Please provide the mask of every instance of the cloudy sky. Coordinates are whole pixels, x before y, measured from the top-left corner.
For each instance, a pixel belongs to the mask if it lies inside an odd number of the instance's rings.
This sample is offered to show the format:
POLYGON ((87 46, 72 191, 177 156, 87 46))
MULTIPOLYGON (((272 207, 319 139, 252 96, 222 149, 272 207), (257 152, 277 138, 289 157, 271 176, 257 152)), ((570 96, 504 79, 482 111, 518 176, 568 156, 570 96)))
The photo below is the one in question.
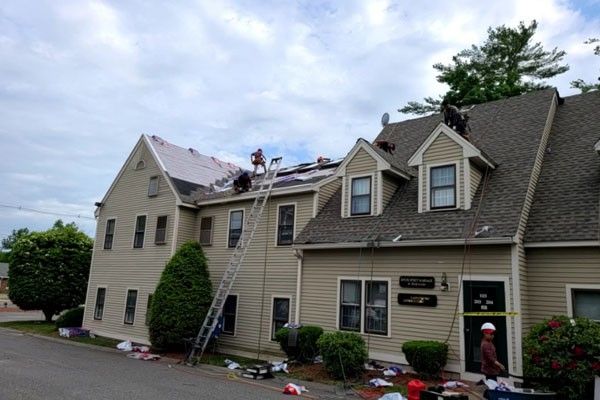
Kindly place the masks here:
POLYGON ((600 0, 479 1, 455 0, 451 2, 415 1, 188 1, 156 2, 136 0, 119 1, 55 0, 43 1, 1 0, 0 9, 0 239, 16 228, 47 229, 58 216, 24 210, 31 209, 66 215, 62 220, 76 222, 87 234, 94 235, 93 204, 103 196, 141 133, 156 134, 172 143, 248 167, 248 154, 260 145, 269 156, 282 155, 286 165, 313 160, 319 155, 343 157, 359 136, 371 140, 378 134, 381 113, 390 112, 392 122, 407 118, 394 111, 408 101, 443 93, 446 88, 435 81, 434 62, 449 62, 452 55, 474 43, 482 43, 488 27, 535 19, 540 23, 536 37, 547 48, 566 49, 570 71, 548 82, 558 88, 562 96, 577 93, 568 86, 572 79, 596 80, 600 61, 583 41, 600 34, 600 0))

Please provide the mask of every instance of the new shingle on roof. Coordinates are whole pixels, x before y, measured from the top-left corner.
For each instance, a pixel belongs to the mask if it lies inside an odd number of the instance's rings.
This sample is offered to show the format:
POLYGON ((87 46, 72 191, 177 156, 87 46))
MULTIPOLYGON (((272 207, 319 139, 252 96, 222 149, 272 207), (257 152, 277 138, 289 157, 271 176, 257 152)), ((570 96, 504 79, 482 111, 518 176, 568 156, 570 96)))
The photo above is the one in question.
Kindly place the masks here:
POLYGON ((596 91, 564 98, 564 104, 558 107, 551 132, 550 137, 526 230, 525 240, 529 242, 599 240, 600 232, 600 156, 594 150, 594 145, 600 135, 600 92, 596 91))
MULTIPOLYGON (((473 143, 492 157, 499 166, 489 173, 489 182, 479 210, 478 226, 488 225, 491 230, 485 234, 489 237, 508 237, 516 234, 533 166, 546 121, 555 93, 553 88, 479 105, 469 112, 473 143)), ((336 193, 317 217, 311 220, 295 240, 299 244, 360 242, 379 234, 381 240, 391 240, 401 234, 403 240, 456 239, 464 238, 466 230, 475 216, 482 194, 481 183, 472 201, 473 207, 469 210, 458 210, 418 213, 418 182, 414 177, 398 189, 380 217, 340 218, 341 190, 336 193)), ((378 136, 377 140, 386 140, 397 144, 393 158, 405 163, 442 119, 441 114, 429 116, 387 125, 378 136)))

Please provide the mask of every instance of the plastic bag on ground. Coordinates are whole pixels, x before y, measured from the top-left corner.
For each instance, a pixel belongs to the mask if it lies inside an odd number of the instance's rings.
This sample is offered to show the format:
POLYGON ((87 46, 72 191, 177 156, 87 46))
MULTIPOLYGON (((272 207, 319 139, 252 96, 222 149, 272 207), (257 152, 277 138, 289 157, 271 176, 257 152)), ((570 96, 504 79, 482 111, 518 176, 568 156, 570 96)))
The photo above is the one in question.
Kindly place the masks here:
POLYGON ((271 363, 272 366, 271 371, 274 372, 278 372, 282 371, 286 373, 290 373, 289 372, 287 368, 287 363, 284 362, 274 361, 272 362, 271 363))
POLYGON ((469 386, 464 383, 459 381, 448 381, 442 385, 445 389, 452 389, 462 387, 467 387, 469 386))
POLYGON ((241 368, 241 365, 236 362, 233 361, 228 359, 225 359, 224 362, 226 364, 227 368, 232 370, 241 368))
POLYGON ((375 387, 382 387, 393 386, 393 383, 383 380, 385 379, 378 378, 374 378, 369 381, 369 385, 375 387))
POLYGON ((122 351, 132 351, 132 344, 130 340, 119 343, 116 348, 122 351))
POLYGON ((394 392, 392 393, 388 393, 379 398, 378 400, 406 400, 406 398, 399 393, 398 392, 394 392))
POLYGON ((289 383, 284 387, 283 392, 284 394, 293 395, 300 395, 304 391, 308 391, 304 386, 300 386, 292 383, 289 383))
POLYGON ((128 358, 136 359, 141 360, 148 361, 152 361, 159 360, 161 357, 159 355, 148 353, 135 352, 127 355, 128 358))

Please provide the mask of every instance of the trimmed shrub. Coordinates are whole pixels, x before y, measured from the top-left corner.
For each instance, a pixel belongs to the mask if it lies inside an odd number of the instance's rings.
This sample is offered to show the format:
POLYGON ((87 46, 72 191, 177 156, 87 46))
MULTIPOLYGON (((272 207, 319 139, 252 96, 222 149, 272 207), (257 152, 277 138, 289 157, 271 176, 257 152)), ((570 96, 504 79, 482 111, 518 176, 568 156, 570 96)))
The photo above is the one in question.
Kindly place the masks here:
POLYGON ((334 378, 339 379, 351 377, 355 377, 362 372, 368 356, 365 342, 361 336, 355 333, 337 331, 325 333, 318 339, 317 344, 323 359, 324 366, 330 375, 334 378))
POLYGON ((55 324, 57 328, 72 327, 80 327, 82 326, 84 311, 84 307, 78 307, 69 310, 65 312, 56 320, 55 324))
POLYGON ((440 372, 447 362, 448 348, 448 344, 435 341, 422 341, 418 340, 405 342, 402 346, 402 350, 406 357, 408 363, 417 373, 429 376, 438 376, 440 372))
POLYGON ((281 348, 285 352, 289 359, 292 359, 302 363, 311 362, 318 353, 317 341, 323 333, 323 328, 316 326, 303 326, 298 329, 297 347, 291 348, 288 345, 288 338, 290 329, 286 328, 281 328, 276 332, 275 337, 281 348))
POLYGON ((524 357, 524 375, 527 381, 539 388, 555 391, 560 399, 587 399, 593 397, 593 383, 594 375, 600 376, 600 324, 586 318, 569 319, 565 316, 556 316, 533 326, 523 342, 524 357))
POLYGON ((212 287, 208 272, 206 259, 200 246, 197 242, 191 241, 182 245, 167 264, 161 276, 159 283, 153 296, 150 310, 149 327, 150 341, 155 349, 180 351, 184 349, 184 339, 195 337, 200 329, 212 300, 212 287))

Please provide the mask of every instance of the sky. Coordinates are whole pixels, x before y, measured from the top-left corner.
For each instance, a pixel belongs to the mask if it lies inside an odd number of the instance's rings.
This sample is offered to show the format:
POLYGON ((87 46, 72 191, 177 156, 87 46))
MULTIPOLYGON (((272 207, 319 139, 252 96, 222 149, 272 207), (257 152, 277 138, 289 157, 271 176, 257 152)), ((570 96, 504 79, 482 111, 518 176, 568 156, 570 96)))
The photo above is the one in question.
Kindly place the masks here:
POLYGON ((101 200, 142 133, 158 135, 169 142, 249 168, 249 154, 261 146, 268 157, 283 156, 284 166, 314 160, 320 155, 335 158, 345 156, 359 137, 371 140, 379 134, 381 114, 390 112, 392 122, 409 118, 395 111, 410 101, 443 94, 447 88, 435 80, 434 62, 448 63, 456 52, 486 40, 488 27, 538 20, 536 39, 547 49, 565 49, 569 72, 546 81, 565 96, 578 93, 568 85, 573 79, 597 80, 600 60, 584 40, 600 36, 600 0, 483 1, 479 0, 429 1, 238 1, 58 0, 1 0, 0 5, 0 239, 19 228, 47 230, 57 218, 76 223, 86 234, 95 235, 94 202, 101 200))

